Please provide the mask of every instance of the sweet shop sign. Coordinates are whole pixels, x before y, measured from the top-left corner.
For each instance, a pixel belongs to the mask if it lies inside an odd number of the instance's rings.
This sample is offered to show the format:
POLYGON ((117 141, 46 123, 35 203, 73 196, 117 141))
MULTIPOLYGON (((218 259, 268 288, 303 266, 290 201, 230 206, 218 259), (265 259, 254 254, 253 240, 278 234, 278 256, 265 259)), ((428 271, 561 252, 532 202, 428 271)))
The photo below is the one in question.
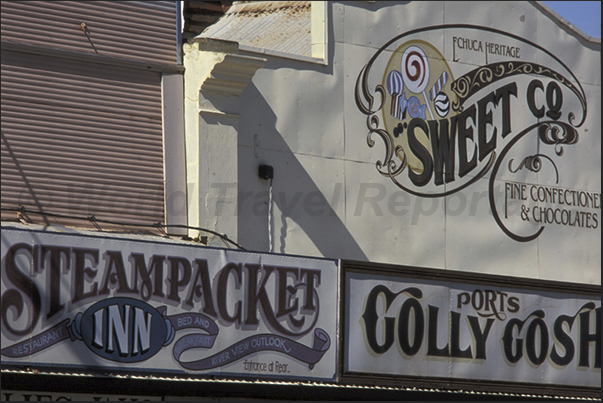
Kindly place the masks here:
POLYGON ((486 182, 491 219, 507 237, 521 243, 537 240, 545 231, 554 232, 564 228, 592 234, 598 232, 600 221, 600 187, 575 187, 575 166, 581 166, 581 161, 565 162, 567 148, 576 147, 587 153, 580 145, 580 140, 589 135, 588 101, 585 89, 567 63, 573 62, 534 42, 510 33, 486 27, 458 24, 421 28, 398 35, 382 45, 367 61, 357 76, 355 95, 357 109, 366 116, 367 144, 380 152, 375 164, 378 173, 390 179, 396 187, 417 198, 430 199, 445 198, 469 190, 481 190, 482 183, 486 182), (498 189, 502 189, 503 198, 497 196, 498 189))
POLYGON ((336 370, 336 335, 338 266, 334 260, 300 258, 207 248, 181 244, 2 228, 2 365, 84 366, 159 373, 216 374, 234 374, 240 377, 261 377, 334 379, 336 370))

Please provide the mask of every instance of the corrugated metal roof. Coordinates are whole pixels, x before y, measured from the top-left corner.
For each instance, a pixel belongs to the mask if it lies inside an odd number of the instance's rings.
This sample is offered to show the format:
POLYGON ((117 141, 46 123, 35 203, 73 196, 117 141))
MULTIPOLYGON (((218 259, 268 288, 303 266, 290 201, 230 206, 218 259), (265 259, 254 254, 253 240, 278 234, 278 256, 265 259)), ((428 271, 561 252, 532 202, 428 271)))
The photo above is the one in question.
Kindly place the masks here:
POLYGON ((209 27, 198 36, 202 37, 234 41, 243 45, 311 57, 311 22, 310 13, 311 1, 280 1, 278 2, 236 2, 221 19, 213 25, 209 27))
POLYGON ((224 15, 228 9, 232 6, 233 1, 183 1, 182 4, 183 9, 182 13, 184 18, 184 24, 182 36, 183 39, 188 39, 198 35, 224 15))

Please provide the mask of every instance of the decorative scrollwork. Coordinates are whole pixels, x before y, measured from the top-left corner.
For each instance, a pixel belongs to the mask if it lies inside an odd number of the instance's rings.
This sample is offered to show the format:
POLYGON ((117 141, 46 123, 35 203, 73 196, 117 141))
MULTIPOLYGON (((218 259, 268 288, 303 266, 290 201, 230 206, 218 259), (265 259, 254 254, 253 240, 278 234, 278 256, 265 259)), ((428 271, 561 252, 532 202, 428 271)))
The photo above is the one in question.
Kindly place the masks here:
POLYGON ((382 139, 385 145, 385 157, 381 160, 377 160, 375 164, 377 170, 381 175, 390 176, 394 173, 400 173, 406 166, 405 155, 399 166, 394 157, 396 153, 394 142, 392 136, 384 129, 380 127, 380 119, 377 113, 381 110, 385 101, 385 88, 380 84, 376 86, 372 93, 368 84, 368 76, 372 61, 361 70, 356 83, 355 100, 360 111, 367 116, 367 126, 368 130, 367 137, 367 143, 369 147, 373 148, 375 144, 374 133, 382 139), (375 94, 380 94, 380 101, 377 101, 375 94))
MULTIPOLYGON (((457 96, 457 100, 454 101, 452 106, 454 111, 463 111, 463 105, 467 99, 486 86, 504 78, 521 74, 528 74, 537 75, 554 79, 572 91, 578 98, 581 104, 583 111, 583 115, 582 120, 574 125, 579 127, 584 121, 586 116, 586 100, 584 94, 569 80, 561 74, 549 68, 535 63, 525 62, 506 61, 489 64, 475 69, 451 82, 451 89, 457 96)), ((574 124, 575 116, 572 112, 569 117, 569 122, 574 124)))
MULTIPOLYGON (((366 140, 369 147, 374 147, 379 137, 383 142, 385 150, 384 156, 375 163, 378 173, 389 177, 399 188, 414 196, 424 198, 439 198, 448 196, 471 186, 490 172, 488 187, 490 208, 494 219, 502 231, 512 239, 518 242, 527 242, 537 239, 545 229, 544 224, 528 235, 517 234, 513 228, 508 228, 497 210, 495 186, 498 174, 512 149, 519 141, 530 136, 536 131, 542 144, 554 146, 554 151, 557 156, 562 156, 566 145, 575 144, 578 140, 578 128, 584 124, 587 114, 587 104, 585 92, 576 76, 559 58, 541 46, 516 35, 487 27, 464 24, 447 24, 408 31, 394 37, 377 50, 360 72, 357 78, 355 90, 355 100, 360 112, 366 116, 366 126, 368 130, 366 140), (453 81, 448 81, 451 91, 447 90, 452 110, 462 112, 466 102, 481 91, 488 91, 496 82, 518 75, 529 75, 528 79, 548 78, 562 85, 576 96, 581 106, 574 104, 577 110, 564 112, 564 121, 559 120, 562 116, 546 115, 552 121, 539 121, 506 138, 502 145, 491 151, 481 170, 456 186, 446 186, 443 192, 425 192, 422 187, 410 185, 401 174, 406 168, 411 169, 407 159, 411 156, 411 151, 396 143, 401 131, 388 132, 383 121, 387 116, 380 117, 387 98, 387 91, 381 84, 369 86, 369 76, 373 77, 371 70, 378 60, 404 38, 430 31, 444 31, 448 29, 462 29, 484 31, 511 38, 521 43, 527 44, 531 48, 548 56, 554 62, 550 65, 559 71, 534 63, 523 61, 507 61, 493 63, 478 67, 453 81)), ((515 173, 523 169, 538 173, 542 168, 547 159, 554 166, 557 183, 559 179, 559 172, 552 158, 542 154, 536 154, 524 158, 518 166, 514 167, 512 158, 508 164, 509 171, 515 173)), ((415 87, 414 91, 419 91, 420 87, 415 87)), ((380 70, 379 77, 384 74, 380 70)), ((396 91, 389 91, 390 95, 396 91)))
POLYGON ((555 146, 555 153, 559 156, 563 155, 564 150, 562 145, 568 145, 577 144, 579 135, 575 127, 567 123, 556 121, 550 121, 548 122, 542 122, 538 129, 538 134, 541 141, 546 144, 555 146))
POLYGON ((551 158, 546 155, 542 154, 537 154, 525 157, 516 169, 512 168, 513 159, 509 160, 508 168, 510 172, 515 173, 523 169, 526 169, 532 172, 539 172, 542 168, 542 158, 543 158, 551 162, 555 170, 556 176, 556 183, 560 182, 559 181, 559 173, 555 163, 551 158))

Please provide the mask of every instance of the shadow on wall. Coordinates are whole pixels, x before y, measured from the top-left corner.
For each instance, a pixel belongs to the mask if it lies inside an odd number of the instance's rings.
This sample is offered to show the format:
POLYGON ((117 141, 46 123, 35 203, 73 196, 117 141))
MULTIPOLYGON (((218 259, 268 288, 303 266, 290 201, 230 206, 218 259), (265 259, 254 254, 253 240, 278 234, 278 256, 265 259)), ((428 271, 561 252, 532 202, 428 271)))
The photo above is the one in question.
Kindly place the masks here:
MULTIPOLYGON (((14 167, 23 181, 25 187, 30 195, 33 202, 38 211, 43 212, 44 210, 43 206, 35 190, 18 159, 3 131, 1 131, 2 144, 10 156, 10 160, 12 160, 14 167)), ((10 163, 6 157, 3 161, 7 165, 3 164, 3 174, 8 170, 13 171, 13 167, 10 166, 10 163)), ((41 215, 46 225, 50 225, 47 215, 41 215)), ((7 206, 14 203, 12 199, 6 203, 2 202, 7 206)))
POLYGON ((239 242, 247 248, 268 251, 272 242, 273 252, 306 255, 318 255, 330 258, 341 258, 359 260, 369 260, 334 209, 339 209, 339 214, 344 215, 345 190, 343 172, 321 171, 326 179, 320 182, 331 184, 326 196, 308 172, 309 167, 315 174, 325 167, 325 158, 318 156, 295 155, 276 128, 277 117, 266 100, 253 83, 245 89, 245 97, 254 101, 255 117, 242 117, 238 151, 239 155, 238 216, 239 242), (272 165, 274 169, 272 200, 271 234, 269 234, 269 193, 270 181, 258 178, 258 166, 262 164, 272 165), (258 138, 241 138, 245 136, 252 136, 255 130, 261 132, 261 144, 258 138), (299 159, 303 157, 304 165, 299 159))
MULTIPOLYGON (((241 97, 241 107, 246 102, 253 103, 253 108, 242 108, 247 111, 253 110, 253 114, 243 114, 240 119, 238 146, 238 235, 239 243, 249 249, 264 251, 271 250, 276 253, 322 256, 329 258, 341 258, 367 261, 367 257, 340 217, 345 217, 345 180, 342 163, 340 170, 334 160, 322 157, 302 154, 295 155, 277 128, 277 114, 252 81, 246 88, 241 97), (269 221, 269 195, 270 181, 258 178, 258 167, 262 164, 272 165, 274 169, 274 178, 272 182, 272 217, 269 221), (309 171, 316 175, 320 172, 321 178, 310 176, 309 171)), ((292 91, 300 78, 295 72, 311 72, 328 77, 333 77, 335 45, 331 43, 328 47, 327 63, 322 65, 270 57, 262 70, 269 71, 271 75, 281 68, 292 75, 273 75, 273 79, 286 81, 271 82, 267 85, 288 85, 292 91)), ((299 133, 311 131, 302 119, 313 119, 310 112, 308 116, 288 121, 291 128, 299 133)), ((303 106, 298 103, 290 106, 291 114, 304 114, 303 106)), ((333 20, 329 19, 327 38, 334 38, 333 20)), ((290 102, 290 100, 275 99, 271 102, 290 102)))

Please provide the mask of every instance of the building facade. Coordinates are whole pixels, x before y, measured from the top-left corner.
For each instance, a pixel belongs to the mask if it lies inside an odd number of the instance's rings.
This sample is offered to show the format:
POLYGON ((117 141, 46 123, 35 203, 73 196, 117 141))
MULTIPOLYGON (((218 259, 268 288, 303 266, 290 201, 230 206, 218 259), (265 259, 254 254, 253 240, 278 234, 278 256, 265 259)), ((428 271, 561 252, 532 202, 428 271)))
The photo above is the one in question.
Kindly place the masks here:
POLYGON ((540 2, 136 2, 8 2, 2 13, 2 358, 4 401, 35 396, 169 399, 202 397, 380 399, 513 399, 559 397, 590 398, 600 396, 600 282, 601 96, 600 39, 584 36, 540 2), (185 42, 180 46, 180 6, 185 20, 185 42), (190 37, 196 22, 209 24, 200 34, 190 37))

